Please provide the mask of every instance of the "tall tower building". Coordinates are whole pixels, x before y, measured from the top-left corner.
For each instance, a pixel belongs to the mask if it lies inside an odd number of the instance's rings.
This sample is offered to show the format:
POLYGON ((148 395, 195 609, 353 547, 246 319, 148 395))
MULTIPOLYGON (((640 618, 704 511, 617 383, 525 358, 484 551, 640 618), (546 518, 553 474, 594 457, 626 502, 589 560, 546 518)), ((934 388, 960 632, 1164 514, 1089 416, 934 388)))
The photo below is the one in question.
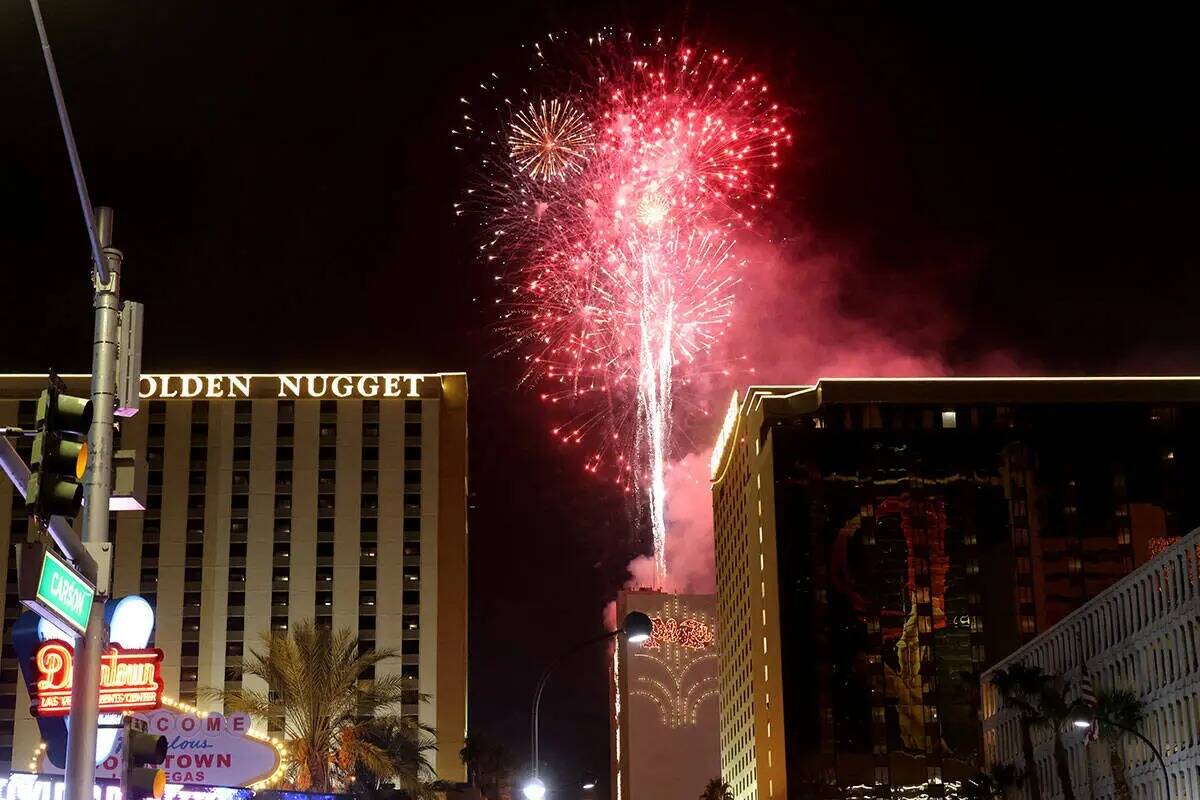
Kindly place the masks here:
POLYGON ((713 595, 678 595, 649 591, 629 591, 620 593, 617 604, 617 620, 634 610, 651 617, 654 635, 643 644, 616 641, 610 673, 612 706, 612 796, 618 800, 693 800, 700 795, 708 781, 720 774, 718 736, 716 627, 713 595))
POLYGON ((955 783, 976 772, 980 754, 978 674, 1098 594, 1200 522, 1200 504, 1188 490, 1200 477, 1200 379, 986 379, 822 380, 814 386, 754 387, 732 401, 712 460, 720 666, 722 770, 738 799, 948 796, 955 783))
MULTIPOLYGON (((399 711, 438 729, 437 773, 442 780, 462 781, 465 773, 458 757, 466 729, 467 683, 466 377, 462 373, 333 375, 195 374, 143 375, 141 412, 121 422, 118 448, 137 450, 148 462, 147 510, 114 514, 114 595, 140 594, 156 611, 154 645, 164 650, 163 675, 167 694, 203 708, 213 706, 197 694, 203 687, 241 688, 243 677, 230 671, 266 631, 285 631, 302 619, 355 632, 364 647, 399 649, 401 656, 378 665, 375 676, 398 673, 414 680, 414 691, 399 711)), ((24 683, 19 679, 9 631, 20 610, 12 543, 24 539, 28 524, 21 496, 5 481, 0 482, 0 535, 7 578, 0 683, 0 770, 26 762, 39 741, 24 683)), ((45 376, 0 375, 0 426, 31 427, 45 376)), ((88 376, 63 376, 73 394, 87 394, 88 376)))

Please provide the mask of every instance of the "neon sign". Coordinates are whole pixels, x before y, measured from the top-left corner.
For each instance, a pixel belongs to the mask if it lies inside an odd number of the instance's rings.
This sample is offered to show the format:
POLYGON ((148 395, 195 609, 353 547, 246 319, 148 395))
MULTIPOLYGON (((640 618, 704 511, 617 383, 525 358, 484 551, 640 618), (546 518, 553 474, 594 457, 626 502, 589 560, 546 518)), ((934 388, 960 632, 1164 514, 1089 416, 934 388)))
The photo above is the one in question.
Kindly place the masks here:
POLYGON ((653 617, 652 622, 652 636, 641 646, 645 650, 658 649, 665 643, 695 650, 703 649, 715 642, 715 636, 711 627, 698 619, 689 617, 682 620, 668 617, 653 617))
MULTIPOLYGON (((99 705, 101 712, 116 712, 154 709, 161 705, 163 689, 161 665, 164 655, 158 648, 128 649, 113 645, 101 657, 101 669, 99 705)), ((34 658, 36 679, 33 696, 33 713, 39 717, 65 716, 70 713, 71 701, 73 650, 71 645, 61 640, 47 640, 37 648, 34 658)))

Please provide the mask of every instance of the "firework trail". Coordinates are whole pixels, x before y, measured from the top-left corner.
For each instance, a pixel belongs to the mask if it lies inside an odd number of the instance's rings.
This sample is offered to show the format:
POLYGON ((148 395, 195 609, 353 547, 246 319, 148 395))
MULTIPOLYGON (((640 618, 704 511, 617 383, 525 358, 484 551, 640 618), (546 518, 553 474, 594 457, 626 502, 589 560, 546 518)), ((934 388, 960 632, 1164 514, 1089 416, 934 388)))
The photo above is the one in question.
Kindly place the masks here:
POLYGON ((781 147, 792 140, 761 76, 743 69, 722 52, 658 40, 646 45, 605 33, 577 45, 563 36, 535 45, 531 85, 503 95, 498 77, 484 84, 494 124, 479 120, 469 108, 457 130, 459 150, 481 145, 482 178, 458 212, 477 211, 485 231, 482 257, 497 268, 496 280, 505 290, 498 302, 505 350, 525 360, 525 381, 540 386, 544 402, 570 411, 552 433, 564 443, 587 445, 586 471, 607 474, 642 504, 652 532, 657 576, 665 577, 665 472, 670 459, 674 424, 688 402, 686 386, 713 366, 713 351, 728 328, 745 260, 738 255, 735 239, 753 224, 763 202, 773 197, 781 147), (550 44, 564 53, 561 65, 551 66, 550 44))

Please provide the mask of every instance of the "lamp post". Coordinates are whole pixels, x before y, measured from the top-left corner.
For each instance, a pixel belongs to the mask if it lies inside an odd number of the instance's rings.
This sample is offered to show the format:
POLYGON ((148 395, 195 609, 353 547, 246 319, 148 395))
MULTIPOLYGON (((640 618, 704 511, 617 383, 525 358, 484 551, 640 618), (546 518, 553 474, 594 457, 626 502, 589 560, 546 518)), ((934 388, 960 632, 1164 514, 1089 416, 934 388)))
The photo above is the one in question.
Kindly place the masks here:
MULTIPOLYGON (((1164 778, 1163 797, 1169 797, 1170 791, 1170 783, 1168 771, 1161 753, 1151 740, 1134 728, 1116 722, 1106 717, 1097 716, 1096 721, 1106 725, 1110 725, 1134 735, 1147 745, 1159 763, 1164 778)), ((1088 729, 1093 725, 1092 721, 1086 718, 1079 718, 1072 720, 1075 728, 1088 729)))
POLYGON ((620 628, 576 644, 559 655, 541 674, 534 693, 531 715, 531 738, 532 774, 523 787, 522 791, 527 800, 542 800, 546 793, 546 787, 539 775, 539 711, 542 694, 550 676, 558 666, 570 656, 583 649, 622 635, 630 643, 639 644, 649 639, 652 633, 652 622, 646 614, 636 611, 631 611, 626 615, 620 628))

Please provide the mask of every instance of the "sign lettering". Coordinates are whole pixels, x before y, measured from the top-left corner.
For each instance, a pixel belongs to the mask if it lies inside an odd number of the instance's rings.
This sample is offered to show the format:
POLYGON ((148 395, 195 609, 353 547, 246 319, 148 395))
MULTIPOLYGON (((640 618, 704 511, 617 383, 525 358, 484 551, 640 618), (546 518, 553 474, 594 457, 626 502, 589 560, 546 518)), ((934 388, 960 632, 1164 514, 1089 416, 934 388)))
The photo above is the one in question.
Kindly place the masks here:
POLYGON ((144 399, 248 399, 253 397, 291 399, 348 398, 422 398, 425 379, 439 377, 435 375, 409 374, 285 374, 275 375, 238 374, 142 374, 139 395, 144 399))
POLYGON ((34 610, 41 614, 45 611, 58 618, 81 634, 86 628, 95 594, 94 588, 49 549, 43 555, 40 574, 32 604, 34 610))
MULTIPOLYGON (((113 646, 101 656, 100 697, 99 702, 101 712, 110 712, 155 709, 161 705, 163 688, 161 673, 162 651, 156 648, 128 649, 113 646)), ((35 651, 34 664, 36 679, 33 695, 33 713, 38 716, 64 716, 70 713, 71 703, 73 648, 69 643, 52 639, 45 642, 35 651)))

